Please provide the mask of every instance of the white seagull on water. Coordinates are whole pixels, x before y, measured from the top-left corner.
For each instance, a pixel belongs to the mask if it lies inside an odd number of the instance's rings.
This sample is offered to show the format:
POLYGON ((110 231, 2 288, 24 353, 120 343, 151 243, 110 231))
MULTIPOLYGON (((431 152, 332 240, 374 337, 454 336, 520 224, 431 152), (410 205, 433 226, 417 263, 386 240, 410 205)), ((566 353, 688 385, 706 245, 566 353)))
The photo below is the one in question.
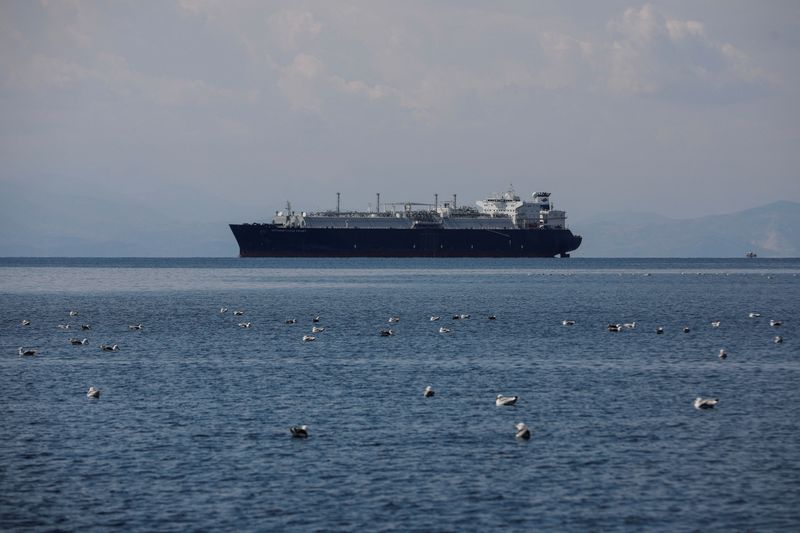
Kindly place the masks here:
POLYGON ((530 439, 531 435, 530 429, 524 423, 520 422, 520 423, 515 424, 516 433, 515 437, 519 439, 523 439, 527 440, 530 439))
POLYGON ((36 355, 37 351, 36 349, 30 348, 19 347, 18 354, 19 352, 19 356, 32 356, 36 355))
POLYGON ((309 427, 306 425, 301 425, 299 426, 294 426, 290 428, 291 436, 297 438, 307 438, 309 435, 309 427))
POLYGON ((87 396, 88 398, 92 398, 99 399, 101 390, 94 388, 96 387, 90 387, 88 391, 87 392, 87 396))
POLYGON ((715 407, 719 401, 718 399, 713 399, 709 398, 705 399, 700 397, 698 397, 694 400, 693 404, 696 409, 711 409, 715 407))
POLYGON ((510 406, 515 405, 518 399, 518 396, 503 396, 502 394, 498 394, 496 398, 496 406, 510 406))
POLYGON ((423 393, 424 397, 430 397, 434 396, 435 393, 432 387, 431 386, 427 386, 424 390, 423 393))

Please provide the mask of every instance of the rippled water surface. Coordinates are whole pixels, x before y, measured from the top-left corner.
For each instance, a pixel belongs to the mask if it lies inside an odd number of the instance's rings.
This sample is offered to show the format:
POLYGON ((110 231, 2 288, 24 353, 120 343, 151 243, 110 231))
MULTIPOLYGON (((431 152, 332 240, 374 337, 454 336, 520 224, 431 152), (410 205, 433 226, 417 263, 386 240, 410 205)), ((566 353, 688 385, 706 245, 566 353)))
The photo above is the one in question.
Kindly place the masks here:
POLYGON ((465 531, 506 530, 798 530, 800 526, 800 260, 340 260, 0 259, 0 388, 0 528, 7 530, 64 530, 116 528, 143 531, 196 529, 465 531), (717 409, 699 412, 691 404, 696 396, 720 398, 717 409), (316 314, 326 329, 312 342, 303 342, 316 314), (516 440, 513 425, 521 420, 533 429, 530 441, 516 440), (292 439, 287 428, 298 423, 310 425, 309 439, 292 439), (520 395, 515 407, 495 407, 497 393, 520 395), (636 321, 636 328, 610 334, 607 324, 636 321), (37 348, 38 356, 18 357, 19 346, 37 348), (86 398, 89 385, 102 389, 99 401, 86 398), (100 352, 99 343, 118 343, 119 352, 100 352), (87 345, 71 346, 69 337, 87 338, 87 345), (437 391, 432 399, 421 396, 426 384, 437 391), (390 326, 397 334, 383 338, 377 333, 390 326), (725 361, 716 357, 721 347, 730 355, 725 361))

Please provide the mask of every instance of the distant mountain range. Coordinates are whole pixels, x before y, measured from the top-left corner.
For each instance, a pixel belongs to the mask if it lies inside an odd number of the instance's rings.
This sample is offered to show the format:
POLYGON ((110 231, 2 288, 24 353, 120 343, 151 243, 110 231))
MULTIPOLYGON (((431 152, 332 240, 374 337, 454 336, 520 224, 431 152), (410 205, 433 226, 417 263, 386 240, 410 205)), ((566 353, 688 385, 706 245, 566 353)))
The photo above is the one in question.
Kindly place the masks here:
MULTIPOLYGON (((214 209, 199 210, 195 220, 172 211, 129 204, 121 200, 99 201, 97 195, 76 193, 17 194, 14 202, 6 202, 0 213, 0 256, 129 257, 236 257, 239 248, 226 223, 243 220, 208 220, 203 216, 214 209)), ((692 219, 673 219, 649 213, 609 213, 588 218, 570 220, 570 229, 584 237, 581 247, 573 253, 573 257, 743 257, 746 252, 753 251, 760 257, 800 257, 800 203, 782 201, 732 214, 708 216, 692 219)))
POLYGON ((584 240, 579 250, 573 253, 573 257, 744 257, 746 252, 753 251, 760 257, 800 257, 800 203, 781 201, 731 214, 705 216, 691 219, 673 219, 649 213, 611 213, 569 222, 572 231, 583 236, 584 240))

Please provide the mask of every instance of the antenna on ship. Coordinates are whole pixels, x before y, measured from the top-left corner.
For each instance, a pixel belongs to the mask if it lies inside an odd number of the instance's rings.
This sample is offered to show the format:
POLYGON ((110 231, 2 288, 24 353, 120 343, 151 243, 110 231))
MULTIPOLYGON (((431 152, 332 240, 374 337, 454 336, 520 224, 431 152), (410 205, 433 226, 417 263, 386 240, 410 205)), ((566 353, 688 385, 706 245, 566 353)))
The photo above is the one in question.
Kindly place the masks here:
POLYGON ((380 193, 376 193, 377 198, 376 209, 376 213, 380 214, 380 193))
POLYGON ((338 216, 340 213, 340 192, 338 192, 336 193, 337 197, 337 206, 336 211, 338 216))

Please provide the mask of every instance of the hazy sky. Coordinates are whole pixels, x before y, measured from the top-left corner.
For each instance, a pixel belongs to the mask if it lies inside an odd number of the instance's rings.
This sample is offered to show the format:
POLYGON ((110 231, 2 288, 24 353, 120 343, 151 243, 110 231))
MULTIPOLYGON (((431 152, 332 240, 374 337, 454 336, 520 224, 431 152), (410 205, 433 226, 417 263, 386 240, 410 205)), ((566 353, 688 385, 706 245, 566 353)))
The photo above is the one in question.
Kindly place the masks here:
POLYGON ((69 224, 70 213, 48 221, 49 203, 74 195, 127 208, 153 211, 200 222, 266 220, 289 199, 298 210, 335 207, 335 192, 341 191, 343 207, 366 209, 379 191, 384 201, 430 201, 457 193, 462 204, 513 184, 520 195, 546 189, 573 220, 608 211, 650 211, 677 217, 729 212, 783 199, 800 202, 800 1, 751 1, 587 2, 539 1, 323 1, 201 0, 108 2, 5 0, 0 4, 0 210, 38 199, 40 223, 69 224))

